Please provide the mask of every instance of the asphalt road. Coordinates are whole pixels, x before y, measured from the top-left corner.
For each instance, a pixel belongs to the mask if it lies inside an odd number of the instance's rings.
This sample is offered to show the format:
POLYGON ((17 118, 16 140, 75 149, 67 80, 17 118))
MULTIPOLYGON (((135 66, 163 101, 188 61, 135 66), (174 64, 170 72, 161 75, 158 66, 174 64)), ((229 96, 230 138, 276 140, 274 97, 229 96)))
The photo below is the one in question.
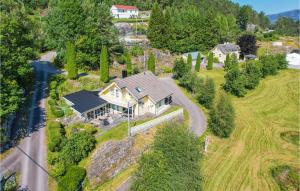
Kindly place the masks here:
MULTIPOLYGON (((168 89, 173 92, 173 96, 172 97, 173 103, 174 103, 181 106, 187 110, 189 114, 191 121, 190 125, 190 129, 196 136, 200 136, 203 134, 207 127, 207 121, 203 111, 202 112, 196 104, 195 104, 187 97, 184 94, 177 85, 174 80, 170 77, 164 77, 166 78, 161 78, 160 80, 165 88, 168 89)), ((130 187, 132 182, 132 178, 130 176, 125 182, 121 184, 117 191, 125 191, 129 190, 130 187)))
POLYGON ((31 191, 48 191, 48 174, 46 166, 46 159, 47 151, 45 139, 45 101, 47 89, 47 81, 51 74, 59 72, 55 68, 51 66, 50 62, 55 54, 54 52, 49 52, 43 56, 40 60, 33 62, 33 66, 35 70, 36 79, 34 87, 34 92, 32 98, 31 106, 29 110, 29 122, 27 132, 27 137, 20 141, 19 146, 18 144, 13 152, 3 159, 1 159, 0 168, 2 174, 16 171, 20 172, 20 188, 26 188, 31 191))

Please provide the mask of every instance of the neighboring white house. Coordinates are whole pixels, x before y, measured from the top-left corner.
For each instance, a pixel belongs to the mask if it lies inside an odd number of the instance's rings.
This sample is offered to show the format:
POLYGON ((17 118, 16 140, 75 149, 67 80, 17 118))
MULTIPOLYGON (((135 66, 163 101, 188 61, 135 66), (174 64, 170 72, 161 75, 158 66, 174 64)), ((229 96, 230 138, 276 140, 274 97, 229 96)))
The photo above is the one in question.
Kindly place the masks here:
POLYGON ((295 49, 290 52, 291 53, 286 54, 286 59, 288 62, 290 68, 293 68, 300 69, 300 49, 295 49))
POLYGON ((67 104, 71 106, 74 111, 80 116, 90 120, 106 114, 118 114, 127 116, 128 112, 131 117, 141 116, 150 113, 155 115, 159 115, 168 109, 172 101, 172 93, 161 84, 154 74, 149 71, 147 71, 132 76, 121 79, 117 78, 109 85, 101 91, 97 93, 83 90, 64 96, 67 104))
POLYGON ((138 8, 134 6, 120 5, 113 5, 110 10, 111 10, 111 12, 114 18, 134 18, 138 17, 139 13, 139 12, 138 8))
POLYGON ((237 57, 238 59, 240 55, 240 47, 237 45, 229 43, 224 43, 226 44, 220 44, 215 47, 212 51, 214 57, 218 58, 218 60, 222 63, 224 63, 228 54, 231 55, 235 54, 237 57))

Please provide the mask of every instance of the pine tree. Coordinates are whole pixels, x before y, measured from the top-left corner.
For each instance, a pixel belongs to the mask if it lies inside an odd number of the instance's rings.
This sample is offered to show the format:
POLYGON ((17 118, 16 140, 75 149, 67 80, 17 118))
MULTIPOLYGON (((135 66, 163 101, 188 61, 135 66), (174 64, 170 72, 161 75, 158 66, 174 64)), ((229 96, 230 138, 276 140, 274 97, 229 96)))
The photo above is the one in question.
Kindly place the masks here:
POLYGON ((100 57, 100 80, 103 82, 107 83, 109 80, 109 71, 108 58, 108 54, 106 46, 103 46, 101 50, 100 57))
POLYGON ((150 41, 152 46, 156 48, 161 48, 165 46, 163 38, 164 38, 164 16, 162 11, 157 2, 155 2, 152 9, 149 24, 147 34, 147 36, 150 41))
POLYGON ((192 56, 193 55, 189 54, 188 53, 187 64, 189 68, 189 70, 192 70, 192 56))
POLYGON ((164 30, 162 34, 163 34, 163 48, 167 48, 168 49, 171 44, 170 43, 171 38, 172 34, 171 27, 172 23, 171 25, 171 14, 169 9, 168 7, 165 11, 164 16, 164 26, 163 30, 164 30))
POLYGON ((231 61, 230 54, 227 54, 226 57, 226 59, 224 63, 224 70, 226 71, 230 70, 231 66, 231 61))
POLYGON ((66 45, 66 63, 67 61, 66 69, 68 73, 68 78, 71 79, 75 79, 77 77, 78 73, 77 67, 76 65, 75 56, 76 52, 75 51, 75 47, 73 43, 69 42, 67 42, 66 45))
POLYGON ((212 70, 213 68, 213 53, 209 53, 208 59, 208 63, 206 68, 208 69, 206 70, 212 70))
POLYGON ((132 64, 131 57, 129 53, 126 53, 126 66, 127 76, 131 76, 133 73, 132 64))
POLYGON ((151 52, 149 56, 149 58, 147 62, 147 69, 152 72, 155 73, 155 58, 152 52, 151 52))
POLYGON ((229 137, 233 130, 235 126, 234 119, 235 121, 235 113, 234 108, 230 99, 226 94, 222 93, 215 107, 210 111, 210 115, 209 126, 214 134, 220 137, 229 137))
POLYGON ((195 70, 197 72, 199 72, 200 68, 201 60, 201 55, 202 54, 198 53, 196 61, 195 70))

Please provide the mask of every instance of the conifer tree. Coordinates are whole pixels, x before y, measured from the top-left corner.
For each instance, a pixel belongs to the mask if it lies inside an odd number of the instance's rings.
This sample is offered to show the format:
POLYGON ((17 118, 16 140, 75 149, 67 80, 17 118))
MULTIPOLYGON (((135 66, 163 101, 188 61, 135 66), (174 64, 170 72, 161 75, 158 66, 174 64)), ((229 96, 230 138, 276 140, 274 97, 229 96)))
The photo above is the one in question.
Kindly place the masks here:
POLYGON ((132 64, 131 57, 129 53, 126 53, 126 66, 127 76, 129 76, 133 74, 132 64))
POLYGON ((70 79, 74 79, 76 78, 78 74, 78 70, 76 65, 75 56, 76 52, 75 51, 75 47, 73 43, 69 42, 67 42, 66 45, 66 63, 67 61, 66 69, 68 73, 68 78, 70 79))
POLYGON ((152 72, 155 73, 155 58, 152 52, 151 52, 149 56, 149 58, 147 62, 147 69, 152 72))
POLYGON ((230 54, 227 54, 226 57, 224 64, 224 70, 227 71, 231 68, 231 61, 230 54))
POLYGON ((192 56, 189 52, 187 60, 187 64, 190 70, 192 70, 192 56))
POLYGON ((199 103, 201 104, 208 109, 210 109, 212 107, 214 98, 215 96, 215 84, 213 79, 209 78, 207 79, 206 80, 204 85, 201 89, 201 93, 199 97, 198 98, 199 103))
POLYGON ((171 44, 170 45, 170 40, 172 35, 171 26, 172 26, 171 21, 171 14, 169 8, 167 8, 164 13, 164 28, 163 28, 164 30, 162 34, 163 34, 162 40, 163 44, 163 48, 167 48, 168 49, 171 44))
POLYGON ((109 71, 108 58, 108 54, 106 46, 103 46, 101 50, 100 57, 100 80, 103 82, 107 83, 109 80, 109 71))
POLYGON ((197 72, 201 71, 200 70, 201 59, 201 55, 202 54, 198 53, 196 61, 195 70, 197 72))
POLYGON ((228 95, 222 93, 215 107, 210 111, 210 115, 209 126, 214 134, 220 137, 229 137, 233 130, 235 126, 234 119, 235 121, 235 113, 234 108, 230 99, 228 95))
POLYGON ((150 41, 152 46, 156 48, 161 48, 165 46, 163 38, 164 38, 164 16, 162 11, 157 2, 156 1, 153 5, 150 18, 147 34, 147 36, 150 41))
POLYGON ((208 63, 206 68, 208 69, 206 70, 212 70, 213 68, 213 53, 209 53, 208 59, 208 63))

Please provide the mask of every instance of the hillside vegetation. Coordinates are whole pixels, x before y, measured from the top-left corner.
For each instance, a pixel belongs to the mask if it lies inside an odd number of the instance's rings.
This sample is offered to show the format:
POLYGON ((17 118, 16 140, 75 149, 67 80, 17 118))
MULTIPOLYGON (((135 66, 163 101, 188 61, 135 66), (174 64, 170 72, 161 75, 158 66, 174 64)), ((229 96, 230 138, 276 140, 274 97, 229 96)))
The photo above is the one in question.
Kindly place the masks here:
MULTIPOLYGON (((272 176, 271 169, 281 165, 288 165, 294 167, 299 166, 298 154, 299 150, 298 146, 280 137, 282 133, 290 131, 298 131, 299 127, 299 71, 293 70, 285 70, 280 72, 277 76, 271 76, 261 81, 259 86, 254 90, 250 92, 243 98, 233 98, 233 102, 236 110, 236 128, 229 139, 221 139, 209 134, 210 140, 209 150, 205 157, 203 164, 204 190, 216 191, 225 190, 281 190, 272 176)), ((214 78, 218 85, 223 82, 223 71, 219 70, 220 71, 204 72, 201 74, 214 78)))

